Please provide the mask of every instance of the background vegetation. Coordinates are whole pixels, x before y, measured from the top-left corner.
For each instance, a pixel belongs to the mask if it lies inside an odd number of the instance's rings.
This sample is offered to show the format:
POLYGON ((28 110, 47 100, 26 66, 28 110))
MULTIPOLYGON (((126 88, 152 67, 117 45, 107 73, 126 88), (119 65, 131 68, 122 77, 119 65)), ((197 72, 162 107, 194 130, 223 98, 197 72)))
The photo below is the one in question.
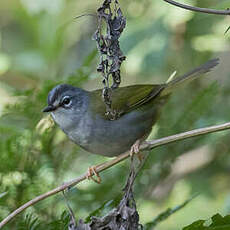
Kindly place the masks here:
MULTIPOLYGON (((91 165, 105 161, 103 157, 90 154, 71 143, 57 127, 46 132, 36 129, 37 124, 44 116, 41 111, 46 104, 46 98, 49 91, 53 86, 61 82, 66 82, 88 89, 102 88, 100 75, 95 72, 98 59, 95 43, 91 38, 96 28, 96 21, 94 17, 87 16, 74 20, 75 16, 86 13, 94 13, 102 1, 58 0, 47 1, 41 0, 12 0, 10 1, 1 1, 0 8, 0 220, 10 212, 32 198, 81 174, 91 165)), ((200 14, 176 8, 162 1, 144 0, 126 0, 121 2, 122 9, 127 18, 127 26, 121 39, 121 47, 127 57, 122 69, 122 85, 141 83, 155 83, 164 82, 175 69, 181 74, 213 57, 220 57, 222 64, 207 76, 178 90, 164 109, 160 120, 154 128, 150 138, 161 137, 195 128, 227 122, 230 116, 229 103, 230 94, 229 47, 229 33, 223 35, 229 24, 229 17, 200 14)), ((230 212, 230 186, 229 181, 230 161, 229 130, 172 144, 154 150, 144 168, 136 181, 135 194, 142 224, 152 221, 160 212, 180 204, 196 193, 200 195, 179 212, 157 226, 159 230, 177 230, 199 219, 206 219, 217 213, 225 215, 230 212)), ((77 218, 86 218, 88 214, 110 200, 114 200, 108 207, 112 208, 121 195, 129 165, 128 161, 102 173, 103 184, 99 185, 86 181, 70 191, 67 196, 77 218)), ((58 221, 66 206, 63 196, 59 194, 39 203, 14 219, 5 229, 20 229, 20 226, 25 226, 25 216, 30 217, 31 213, 43 223, 58 221)), ((202 7, 225 9, 230 6, 228 0, 194 0, 193 4, 202 7)))

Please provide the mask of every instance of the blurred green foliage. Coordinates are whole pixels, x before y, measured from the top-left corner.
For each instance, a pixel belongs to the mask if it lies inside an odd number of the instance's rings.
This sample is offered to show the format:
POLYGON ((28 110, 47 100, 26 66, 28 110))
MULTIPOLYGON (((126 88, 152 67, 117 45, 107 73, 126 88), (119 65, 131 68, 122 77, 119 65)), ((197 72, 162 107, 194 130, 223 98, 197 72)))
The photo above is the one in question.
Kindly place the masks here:
MULTIPOLYGON (((74 21, 74 17, 86 13, 93 13, 102 1, 58 0, 47 1, 39 0, 13 0, 0 3, 0 217, 2 219, 13 210, 32 198, 53 188, 72 178, 76 177, 86 171, 87 167, 104 161, 106 158, 89 154, 70 142, 57 127, 42 133, 35 128, 44 115, 40 112, 46 104, 46 98, 49 91, 54 85, 65 82, 88 89, 102 88, 101 77, 95 72, 98 59, 95 42, 90 39, 96 28, 95 17, 85 16, 74 21)), ((121 6, 127 18, 127 26, 121 39, 121 46, 127 58, 122 68, 122 85, 141 83, 149 83, 164 82, 175 69, 180 75, 212 57, 220 57, 221 65, 205 77, 178 90, 165 107, 158 123, 154 128, 150 138, 156 138, 195 128, 227 122, 230 116, 229 103, 230 92, 229 51, 229 33, 223 35, 229 25, 228 17, 194 13, 173 7, 162 1, 144 0, 121 0, 121 6)), ((136 180, 135 194, 142 224, 150 222, 159 214, 169 207, 178 205, 196 192, 201 194, 185 208, 160 224, 156 229, 173 230, 180 229, 198 219, 206 219, 216 213, 226 214, 230 212, 230 201, 229 182, 230 160, 229 131, 203 136, 168 145, 154 150, 141 173, 136 180)), ((125 180, 128 174, 129 162, 125 162, 109 170, 102 174, 103 183, 99 186, 91 182, 84 182, 68 192, 68 198, 77 218, 85 218, 92 212, 112 200, 119 200, 125 180)), ((47 223, 46 229, 60 229, 53 223, 59 223, 62 230, 69 215, 63 212, 66 208, 63 195, 56 195, 31 207, 8 224, 4 229, 40 229, 38 223, 47 223)), ((198 0, 192 2, 198 6, 220 9, 229 7, 228 0, 218 1, 198 0)), ((113 207, 118 202, 113 202, 109 207, 113 207)))
POLYGON ((224 217, 223 218, 220 214, 216 214, 210 220, 204 221, 206 220, 201 220, 197 221, 190 225, 182 229, 185 230, 214 230, 212 229, 226 230, 230 229, 230 216, 228 215, 224 217))

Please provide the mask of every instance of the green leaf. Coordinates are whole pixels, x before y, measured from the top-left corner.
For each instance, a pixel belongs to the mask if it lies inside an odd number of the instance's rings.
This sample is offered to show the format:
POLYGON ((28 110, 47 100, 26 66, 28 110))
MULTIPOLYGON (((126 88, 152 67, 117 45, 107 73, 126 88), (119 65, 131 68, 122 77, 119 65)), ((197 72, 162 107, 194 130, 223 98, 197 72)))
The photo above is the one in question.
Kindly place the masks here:
POLYGON ((24 219, 19 223, 18 230, 25 230, 23 229, 30 230, 39 230, 39 225, 40 225, 37 217, 36 216, 35 218, 33 214, 28 214, 24 217, 26 218, 24 219))
POLYGON ((152 221, 146 224, 144 227, 145 230, 150 230, 154 228, 152 227, 154 227, 161 222, 165 220, 173 214, 186 206, 189 202, 193 200, 197 195, 196 195, 192 196, 192 197, 188 199, 180 205, 179 205, 174 208, 169 208, 165 211, 161 213, 152 221))
POLYGON ((87 218, 86 216, 85 222, 88 223, 91 219, 92 216, 98 216, 109 206, 113 203, 113 200, 108 201, 104 202, 101 206, 89 214, 87 218))
POLYGON ((223 217, 219 214, 216 214, 211 218, 211 224, 209 224, 210 221, 200 220, 197 221, 188 226, 184 227, 183 230, 229 230, 230 228, 230 215, 223 217))

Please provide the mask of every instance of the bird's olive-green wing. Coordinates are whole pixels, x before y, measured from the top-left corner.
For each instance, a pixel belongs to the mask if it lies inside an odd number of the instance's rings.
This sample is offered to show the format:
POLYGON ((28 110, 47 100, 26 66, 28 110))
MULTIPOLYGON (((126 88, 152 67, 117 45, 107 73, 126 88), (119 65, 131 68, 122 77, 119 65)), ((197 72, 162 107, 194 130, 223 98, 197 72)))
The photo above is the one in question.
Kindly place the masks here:
MULTIPOLYGON (((195 79, 201 75, 208 72, 218 64, 219 59, 213 59, 185 74, 170 81, 165 84, 155 85, 136 85, 124 87, 116 88, 118 89, 113 90, 112 97, 112 109, 114 110, 121 116, 126 113, 135 109, 141 108, 141 105, 146 104, 144 103, 151 102, 148 106, 153 106, 153 104, 160 105, 164 104, 168 100, 166 100, 173 90, 174 90, 180 85, 191 80, 195 79)), ((106 108, 104 103, 101 97, 102 90, 98 90, 90 92, 91 99, 90 100, 90 105, 95 114, 100 114, 106 118, 105 114, 106 112, 106 108)))
MULTIPOLYGON (((140 105, 144 104, 152 99, 158 95, 164 87, 166 85, 132 85, 134 86, 121 87, 116 89, 112 91, 112 110, 119 114, 119 117, 125 114, 126 113, 138 108, 140 105)), ((90 98, 91 103, 90 107, 96 114, 100 114, 101 116, 105 116, 106 111, 106 107, 102 99, 102 91, 101 89, 99 90, 91 91, 90 94, 91 100, 90 98)))

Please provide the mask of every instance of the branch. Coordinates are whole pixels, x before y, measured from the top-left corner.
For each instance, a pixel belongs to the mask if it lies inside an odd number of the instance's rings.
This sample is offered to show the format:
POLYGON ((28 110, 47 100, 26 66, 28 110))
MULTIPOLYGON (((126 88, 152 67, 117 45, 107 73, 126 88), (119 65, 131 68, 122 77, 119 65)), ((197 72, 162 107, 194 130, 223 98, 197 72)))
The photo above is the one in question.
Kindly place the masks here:
POLYGON ((175 6, 188 10, 198 12, 210 14, 223 15, 230 15, 230 11, 229 9, 225 10, 217 10, 206 8, 200 8, 187 5, 176 2, 172 0, 162 0, 164 1, 175 6))
MULTIPOLYGON (((162 138, 155 140, 143 142, 141 146, 140 145, 140 150, 150 150, 154 148, 181 140, 206 134, 214 132, 222 131, 228 129, 230 129, 230 122, 219 125, 216 125, 208 127, 197 129, 174 135, 162 138)), ((87 178, 87 173, 84 174, 48 192, 34 198, 23 205, 14 211, 4 219, 0 222, 0 228, 1 228, 17 215, 23 211, 27 208, 39 202, 40 201, 45 199, 61 191, 63 191, 68 188, 74 186, 87 178)), ((129 151, 125 152, 127 153, 122 154, 117 157, 116 158, 95 166, 96 172, 101 172, 115 165, 129 157, 130 155, 129 151)))

